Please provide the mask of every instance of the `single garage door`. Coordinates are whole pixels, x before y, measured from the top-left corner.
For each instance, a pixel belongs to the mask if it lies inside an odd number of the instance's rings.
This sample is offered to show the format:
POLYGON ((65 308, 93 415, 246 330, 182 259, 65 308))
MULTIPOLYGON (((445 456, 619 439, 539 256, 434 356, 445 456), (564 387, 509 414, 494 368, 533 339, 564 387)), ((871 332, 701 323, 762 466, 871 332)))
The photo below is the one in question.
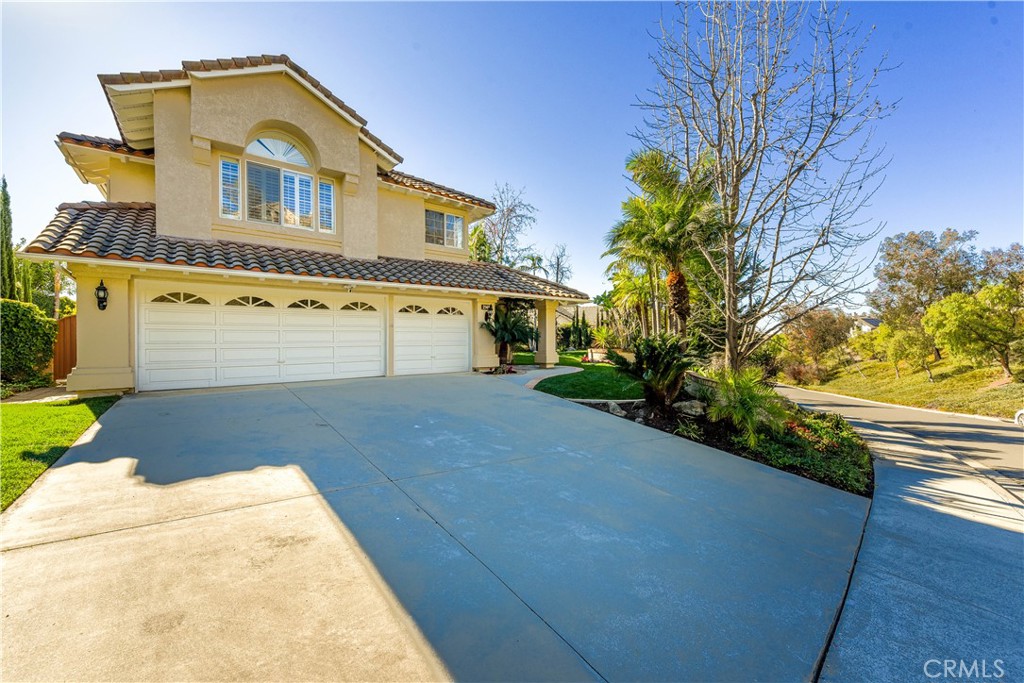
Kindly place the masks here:
POLYGON ((396 298, 394 322, 395 349, 394 366, 395 374, 402 375, 468 371, 470 367, 470 331, 471 309, 468 303, 455 300, 396 298))
POLYGON ((255 290, 237 287, 187 287, 178 284, 160 287, 140 286, 138 345, 138 382, 140 390, 207 387, 385 375, 385 297, 328 294, 314 291, 255 290))

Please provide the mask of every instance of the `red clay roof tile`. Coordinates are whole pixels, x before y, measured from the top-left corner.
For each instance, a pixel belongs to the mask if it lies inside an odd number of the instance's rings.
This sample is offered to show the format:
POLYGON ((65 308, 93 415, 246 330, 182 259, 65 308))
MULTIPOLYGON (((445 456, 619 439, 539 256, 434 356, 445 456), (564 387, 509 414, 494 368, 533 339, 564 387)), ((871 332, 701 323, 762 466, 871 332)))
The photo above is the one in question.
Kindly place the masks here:
POLYGON ((405 283, 419 286, 470 290, 504 295, 586 301, 589 297, 580 291, 498 264, 489 263, 402 259, 385 257, 372 260, 347 258, 334 253, 269 246, 259 244, 219 240, 197 240, 156 234, 155 207, 152 203, 79 202, 60 205, 54 220, 23 250, 28 253, 148 262, 212 268, 221 268, 363 281, 405 283))

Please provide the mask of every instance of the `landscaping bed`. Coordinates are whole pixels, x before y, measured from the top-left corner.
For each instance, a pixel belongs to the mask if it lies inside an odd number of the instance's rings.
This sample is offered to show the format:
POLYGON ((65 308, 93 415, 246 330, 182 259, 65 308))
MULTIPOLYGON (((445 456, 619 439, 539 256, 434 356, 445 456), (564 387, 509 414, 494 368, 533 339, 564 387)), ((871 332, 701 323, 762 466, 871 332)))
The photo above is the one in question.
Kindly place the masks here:
POLYGON ((873 471, 870 454, 865 443, 841 416, 795 408, 779 434, 767 432, 760 435, 756 446, 750 448, 729 422, 712 421, 703 416, 692 417, 679 414, 669 417, 650 410, 643 401, 618 404, 613 401, 582 404, 604 412, 621 411, 620 417, 641 423, 662 431, 859 495, 871 496, 873 489, 873 471))

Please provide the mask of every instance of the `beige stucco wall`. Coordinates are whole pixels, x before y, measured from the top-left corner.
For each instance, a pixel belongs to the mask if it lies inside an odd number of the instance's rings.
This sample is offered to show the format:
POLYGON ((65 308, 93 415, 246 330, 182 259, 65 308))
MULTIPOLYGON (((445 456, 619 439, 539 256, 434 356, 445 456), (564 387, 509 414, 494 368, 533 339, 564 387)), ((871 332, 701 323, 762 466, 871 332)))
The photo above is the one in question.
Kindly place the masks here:
POLYGON ((350 258, 376 259, 378 255, 378 208, 376 175, 377 171, 376 155, 366 144, 360 144, 360 182, 353 184, 347 182, 341 194, 344 204, 344 210, 339 223, 343 253, 350 258))
POLYGON ((151 163, 135 161, 129 157, 111 158, 109 170, 109 191, 108 200, 114 202, 155 202, 155 166, 151 163))
POLYGON ((190 131, 190 98, 188 89, 180 88, 169 90, 157 90, 154 95, 154 135, 156 154, 156 227, 158 233, 192 238, 207 239, 211 238, 211 188, 213 180, 209 163, 209 149, 206 148, 205 163, 200 163, 194 158, 193 141, 190 131))
POLYGON ((75 392, 132 390, 134 386, 134 320, 133 289, 128 270, 117 271, 74 265, 71 270, 76 281, 78 294, 77 329, 77 363, 67 380, 68 391, 75 392), (109 293, 107 309, 100 311, 93 293, 102 280, 109 293))
POLYGON ((545 368, 554 366, 559 360, 556 345, 556 317, 557 305, 556 301, 539 300, 534 302, 538 315, 538 326, 540 334, 535 360, 538 365, 545 368))
POLYGON ((493 315, 497 301, 497 297, 480 297, 473 300, 472 339, 472 347, 473 351, 472 366, 473 370, 486 370, 499 366, 499 359, 497 353, 497 347, 493 335, 481 326, 489 312, 493 315), (485 310, 488 306, 490 310, 485 310))
MULTIPOLYGON (((282 73, 245 75, 236 77, 198 78, 192 79, 191 135, 215 141, 241 150, 257 130, 275 128, 298 138, 314 155, 314 165, 330 173, 358 175, 366 170, 361 158, 358 130, 292 78, 282 73)), ((376 166, 366 179, 376 179, 376 166)))
POLYGON ((425 246, 424 200, 420 197, 387 189, 383 183, 378 183, 378 251, 381 256, 387 256, 412 259, 423 259, 425 246))

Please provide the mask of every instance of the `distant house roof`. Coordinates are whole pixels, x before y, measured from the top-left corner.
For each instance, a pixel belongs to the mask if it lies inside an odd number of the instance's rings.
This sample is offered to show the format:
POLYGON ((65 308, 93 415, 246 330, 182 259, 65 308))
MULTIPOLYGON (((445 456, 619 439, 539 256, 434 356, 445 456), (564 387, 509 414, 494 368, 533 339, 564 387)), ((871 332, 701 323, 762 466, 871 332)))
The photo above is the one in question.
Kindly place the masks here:
POLYGON ((855 321, 862 324, 871 326, 872 328, 876 328, 882 323, 881 319, 872 317, 856 317, 855 321))
POLYGON ((157 234, 155 228, 155 204, 149 203, 80 202, 60 205, 56 216, 41 234, 24 248, 24 253, 172 265, 335 279, 373 283, 390 283, 570 301, 584 301, 589 298, 585 293, 499 264, 390 258, 366 259, 347 258, 335 253, 222 240, 199 240, 157 234))

